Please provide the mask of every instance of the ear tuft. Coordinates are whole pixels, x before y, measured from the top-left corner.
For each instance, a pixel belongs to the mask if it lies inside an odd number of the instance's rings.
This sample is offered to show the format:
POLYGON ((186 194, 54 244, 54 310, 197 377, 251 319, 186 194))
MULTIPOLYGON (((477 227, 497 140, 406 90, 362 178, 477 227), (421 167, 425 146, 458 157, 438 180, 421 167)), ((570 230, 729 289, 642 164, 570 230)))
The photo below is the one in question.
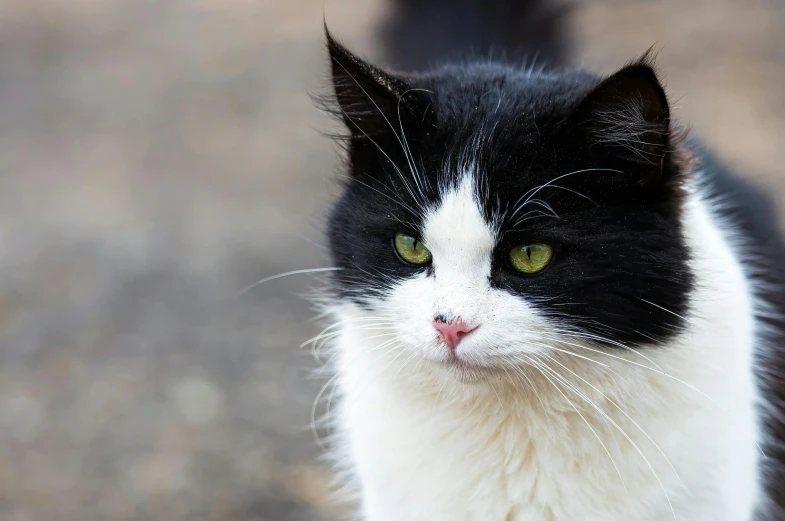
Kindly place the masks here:
POLYGON ((653 55, 651 48, 642 58, 626 66, 604 80, 590 92, 580 104, 575 115, 587 134, 592 152, 597 152, 597 146, 604 153, 610 153, 621 159, 640 164, 647 180, 661 176, 667 155, 672 151, 672 142, 669 104, 664 90, 653 67, 653 55))
POLYGON ((410 89, 407 83, 364 61, 352 53, 332 36, 325 23, 325 32, 328 50, 331 62, 333 85, 338 108, 343 120, 353 135, 368 136, 377 132, 384 126, 390 126, 386 121, 400 109, 408 110, 404 97, 410 89))

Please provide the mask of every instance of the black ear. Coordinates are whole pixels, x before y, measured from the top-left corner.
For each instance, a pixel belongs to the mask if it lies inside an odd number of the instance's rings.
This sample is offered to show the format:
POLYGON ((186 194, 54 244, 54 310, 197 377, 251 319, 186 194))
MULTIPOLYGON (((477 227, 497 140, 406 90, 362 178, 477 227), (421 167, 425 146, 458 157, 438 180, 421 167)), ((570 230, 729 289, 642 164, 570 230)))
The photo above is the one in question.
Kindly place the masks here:
POLYGON ((582 133, 591 157, 612 158, 618 162, 633 163, 636 170, 643 173, 643 182, 650 182, 664 177, 668 172, 673 140, 671 133, 670 111, 667 97, 647 56, 639 61, 623 68, 603 81, 588 94, 570 117, 574 129, 582 133))
POLYGON ((399 116, 403 117, 412 114, 414 98, 411 88, 406 82, 391 75, 357 57, 334 39, 325 26, 325 30, 332 71, 333 85, 340 115, 353 135, 369 137, 381 131, 390 131, 393 123, 398 124, 399 116))

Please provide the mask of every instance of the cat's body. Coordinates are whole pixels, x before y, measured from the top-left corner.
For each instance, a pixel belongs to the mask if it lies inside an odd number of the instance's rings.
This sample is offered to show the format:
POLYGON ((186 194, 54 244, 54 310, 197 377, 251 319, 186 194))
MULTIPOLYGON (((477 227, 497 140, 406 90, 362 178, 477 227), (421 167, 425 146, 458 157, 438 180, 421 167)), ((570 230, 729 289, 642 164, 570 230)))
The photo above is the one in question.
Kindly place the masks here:
POLYGON ((504 63, 466 63, 439 68, 424 74, 393 77, 358 60, 331 39, 330 46, 340 115, 353 133, 348 143, 351 178, 330 219, 330 245, 337 268, 329 310, 334 318, 337 382, 341 400, 332 417, 338 430, 334 458, 352 476, 365 521, 665 521, 783 520, 783 433, 781 311, 782 251, 773 218, 763 200, 724 172, 694 145, 683 145, 673 130, 664 93, 645 59, 604 80, 580 71, 535 72, 504 63), (553 252, 541 272, 517 273, 507 256, 520 245, 543 243, 553 252), (426 261, 408 262, 394 240, 403 232, 428 247, 426 261), (456 340, 442 332, 444 323, 462 328, 456 340))

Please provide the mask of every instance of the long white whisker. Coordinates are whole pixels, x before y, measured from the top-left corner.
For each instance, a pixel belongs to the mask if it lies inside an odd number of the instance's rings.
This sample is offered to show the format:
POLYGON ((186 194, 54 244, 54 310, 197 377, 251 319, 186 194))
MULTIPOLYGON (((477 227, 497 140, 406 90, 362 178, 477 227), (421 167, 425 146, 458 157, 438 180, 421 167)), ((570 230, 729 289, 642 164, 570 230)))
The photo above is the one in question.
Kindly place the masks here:
POLYGON ((685 317, 679 314, 665 308, 659 305, 642 298, 638 297, 638 300, 642 301, 653 306, 673 315, 683 320, 687 321, 688 319, 685 317))
POLYGON ((517 208, 512 214, 510 218, 514 218, 517 214, 526 204, 532 197, 542 189, 561 179, 569 176, 592 171, 606 171, 619 173, 623 173, 623 171, 614 169, 600 168, 590 168, 575 171, 561 175, 542 185, 532 188, 521 196, 515 204, 517 208), (527 194, 528 197, 519 207, 518 204, 527 194), (528 195, 531 192, 533 192, 529 195, 528 195))
POLYGON ((308 340, 300 344, 301 348, 313 341, 318 339, 321 335, 331 330, 344 325, 355 325, 359 322, 364 325, 366 324, 375 325, 378 323, 382 323, 394 325, 395 321, 391 319, 379 317, 356 317, 350 319, 337 321, 324 328, 319 334, 308 340))
POLYGON ((410 355, 401 366, 396 373, 393 378, 393 382, 401 372, 408 364, 412 360, 417 356, 417 353, 412 353, 414 354, 410 355))
MULTIPOLYGON (((612 345, 620 347, 644 359, 655 367, 661 369, 659 365, 650 358, 639 351, 620 343, 604 337, 587 333, 580 332, 569 330, 554 329, 553 331, 562 333, 580 338, 586 338, 592 340, 596 340, 601 342, 605 342, 612 345)), ((604 351, 568 342, 558 337, 549 337, 552 339, 561 343, 600 353, 610 357, 625 360, 624 358, 613 355, 604 351)))
MULTIPOLYGON (((319 354, 324 345, 332 339, 332 337, 329 337, 322 340, 319 345, 315 346, 313 353, 314 358, 321 361, 319 354)), ((379 338, 398 335, 393 332, 389 332, 370 336, 368 337, 364 337, 364 340, 369 340, 379 338)), ((389 328, 377 328, 377 330, 386 330, 389 328)))
POLYGON ((567 350, 557 348, 551 345, 543 343, 535 343, 535 345, 556 351, 588 361, 606 368, 609 368, 609 366, 596 360, 578 354, 567 350))
POLYGON ((323 394, 328 387, 339 377, 340 373, 336 373, 325 383, 317 394, 312 405, 310 415, 310 423, 311 431, 316 442, 322 450, 326 450, 326 447, 322 441, 318 433, 316 423, 316 410, 323 394))
POLYGON ((557 218, 558 220, 559 216, 553 209, 550 205, 541 199, 531 199, 529 204, 536 204, 543 207, 551 213, 553 217, 557 218))
POLYGON ((354 179, 354 181, 378 193, 392 202, 402 207, 415 216, 419 213, 413 209, 407 204, 401 200, 397 200, 391 197, 380 190, 358 179, 354 179))
POLYGON ((575 190, 571 189, 558 185, 553 184, 549 184, 546 188, 554 188, 564 190, 575 194, 593 203, 594 204, 599 206, 594 200, 582 193, 575 190))
MULTIPOLYGON (((658 366, 655 368, 629 360, 625 358, 614 355, 598 349, 591 348, 559 339, 553 339, 556 341, 563 344, 581 348, 607 356, 654 372, 679 383, 696 392, 708 400, 717 407, 729 417, 733 417, 728 410, 713 398, 693 385, 665 372, 658 366)), ((766 456, 760 445, 756 441, 756 445, 764 456, 766 456)), ((636 353, 637 351, 627 348, 636 353)))
MULTIPOLYGON (((401 99, 410 92, 420 91, 424 92, 433 93, 426 89, 410 89, 405 92, 399 97, 397 105, 397 112, 401 134, 403 140, 404 150, 410 165, 410 170, 411 170, 421 196, 423 197, 423 201, 425 201, 425 195, 423 192, 423 184, 421 181, 421 175, 416 168, 413 155, 407 141, 403 127, 400 112, 401 99)), ((427 177, 423 179, 427 181, 427 177)))
MULTIPOLYGON (((538 217, 544 217, 553 218, 553 216, 545 212, 538 210, 533 210, 528 212, 515 221, 512 227, 516 227, 525 222, 534 219, 538 217)), ((507 231, 512 231, 511 229, 507 231)))
POLYGON ((368 321, 352 327, 343 329, 336 331, 330 331, 345 324, 348 322, 341 322, 333 324, 324 329, 318 334, 310 339, 303 342, 299 345, 300 349, 308 345, 308 344, 317 342, 322 338, 338 334, 343 331, 362 329, 369 327, 380 327, 386 325, 392 327, 395 323, 391 321, 368 321))
POLYGON ((236 294, 234 298, 238 298, 247 292, 267 282, 292 275, 308 273, 315 273, 333 271, 339 271, 343 269, 339 267, 328 267, 324 268, 302 269, 281 273, 264 278, 248 286, 236 294))
POLYGON ((493 382, 489 382, 491 389, 495 395, 502 411, 502 415, 506 415, 506 413, 504 409, 503 403, 495 387, 495 385, 493 385, 493 382))
POLYGON ((731 415, 721 404, 699 389, 684 381, 663 371, 617 356, 605 352, 597 349, 587 348, 589 347, 562 341, 560 342, 570 345, 572 345, 608 356, 631 364, 654 372, 662 375, 675 381, 680 383, 697 392, 712 402, 727 414, 731 415))
MULTIPOLYGON (((402 171, 398 166, 381 147, 378 143, 367 134, 351 117, 347 115, 345 111, 341 108, 341 111, 347 119, 349 121, 384 155, 393 167, 408 191, 416 202, 417 200, 408 184, 402 171)), ((400 204, 410 211, 412 214, 417 215, 417 213, 401 200, 400 204)), ((381 191, 374 189, 375 190, 391 200, 396 201, 381 192, 381 191)), ((354 180, 367 187, 372 188, 368 184, 360 182, 359 180, 354 180)))

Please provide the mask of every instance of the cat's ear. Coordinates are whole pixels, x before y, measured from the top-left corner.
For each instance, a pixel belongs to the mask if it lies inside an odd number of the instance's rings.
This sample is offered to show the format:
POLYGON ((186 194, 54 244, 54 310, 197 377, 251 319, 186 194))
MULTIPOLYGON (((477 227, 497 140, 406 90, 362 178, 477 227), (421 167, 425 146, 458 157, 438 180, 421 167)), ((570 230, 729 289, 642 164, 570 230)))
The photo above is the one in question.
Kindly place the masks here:
POLYGON ((353 135, 369 137, 381 131, 390 131, 391 121, 398 121, 399 116, 412 113, 412 99, 410 86, 403 80, 395 77, 357 57, 333 38, 325 26, 327 45, 331 62, 333 84, 338 110, 345 124, 353 135))
POLYGON ((570 118, 573 129, 579 131, 587 144, 589 154, 595 158, 610 158, 618 162, 627 163, 643 175, 641 182, 646 183, 664 179, 668 173, 669 155, 676 140, 672 135, 669 103, 648 54, 643 58, 627 66, 605 79, 584 98, 570 118))

